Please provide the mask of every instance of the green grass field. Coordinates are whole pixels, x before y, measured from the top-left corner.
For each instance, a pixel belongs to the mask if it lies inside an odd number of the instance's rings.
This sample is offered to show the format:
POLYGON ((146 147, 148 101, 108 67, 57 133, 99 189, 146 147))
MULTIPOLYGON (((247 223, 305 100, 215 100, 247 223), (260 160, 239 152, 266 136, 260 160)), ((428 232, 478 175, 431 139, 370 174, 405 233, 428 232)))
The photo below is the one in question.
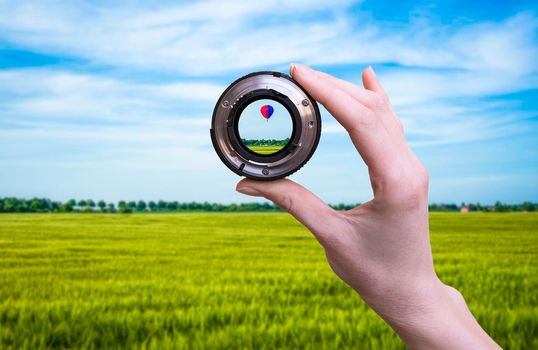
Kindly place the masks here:
MULTIPOLYGON (((325 262, 323 251, 309 233, 285 213, 194 213, 190 214, 146 214, 130 215, 108 214, 0 214, 0 348, 40 349, 44 348, 265 349, 404 349, 403 345, 391 329, 368 308, 355 293, 336 277, 325 262)), ((462 290, 471 309, 485 329, 506 349, 538 349, 538 214, 515 213, 499 214, 435 214, 431 215, 432 242, 437 271, 442 280, 462 290)))
POLYGON ((281 150, 284 146, 247 146, 250 150, 256 153, 264 155, 271 154, 275 153, 281 150))

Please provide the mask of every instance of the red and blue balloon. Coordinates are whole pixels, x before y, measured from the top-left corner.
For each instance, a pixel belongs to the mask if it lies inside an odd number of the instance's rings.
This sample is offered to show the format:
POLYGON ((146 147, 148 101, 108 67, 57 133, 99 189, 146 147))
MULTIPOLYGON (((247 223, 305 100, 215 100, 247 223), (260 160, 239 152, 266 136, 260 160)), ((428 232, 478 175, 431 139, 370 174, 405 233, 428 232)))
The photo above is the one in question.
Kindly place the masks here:
POLYGON ((274 108, 270 105, 264 105, 260 108, 260 112, 264 118, 265 118, 268 122, 271 117, 274 111, 274 108))

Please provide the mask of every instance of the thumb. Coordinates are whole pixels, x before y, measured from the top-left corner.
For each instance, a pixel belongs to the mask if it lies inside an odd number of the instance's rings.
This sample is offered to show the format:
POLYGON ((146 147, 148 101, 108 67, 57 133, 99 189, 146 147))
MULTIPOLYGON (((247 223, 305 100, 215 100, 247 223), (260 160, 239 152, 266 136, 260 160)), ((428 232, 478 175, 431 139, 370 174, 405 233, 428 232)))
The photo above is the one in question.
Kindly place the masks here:
POLYGON ((309 229, 323 245, 327 238, 337 227, 337 225, 341 223, 339 214, 325 203, 318 197, 302 186, 288 179, 283 179, 271 181, 257 181, 249 179, 243 179, 236 185, 236 190, 241 193, 252 196, 263 197, 271 201, 284 210, 288 212, 309 229))

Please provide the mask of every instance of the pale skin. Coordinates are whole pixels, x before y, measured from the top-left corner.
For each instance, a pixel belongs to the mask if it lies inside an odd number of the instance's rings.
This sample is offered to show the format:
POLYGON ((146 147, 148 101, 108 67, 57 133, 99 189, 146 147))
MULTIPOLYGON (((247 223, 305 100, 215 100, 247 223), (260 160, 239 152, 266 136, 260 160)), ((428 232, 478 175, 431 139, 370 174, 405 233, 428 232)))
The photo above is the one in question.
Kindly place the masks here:
POLYGON ((411 349, 500 349, 481 327, 470 312, 461 294, 455 289, 442 283, 435 273, 429 238, 428 207, 428 173, 405 140, 403 128, 372 68, 365 69, 362 74, 363 88, 300 64, 293 64, 290 69, 291 76, 315 99, 322 104, 347 131, 358 152, 368 167, 374 199, 348 211, 335 211, 309 190, 288 179, 267 182, 244 179, 237 184, 237 191, 252 196, 265 197, 288 212, 309 229, 325 250, 328 263, 337 275, 357 292, 395 331, 411 349))

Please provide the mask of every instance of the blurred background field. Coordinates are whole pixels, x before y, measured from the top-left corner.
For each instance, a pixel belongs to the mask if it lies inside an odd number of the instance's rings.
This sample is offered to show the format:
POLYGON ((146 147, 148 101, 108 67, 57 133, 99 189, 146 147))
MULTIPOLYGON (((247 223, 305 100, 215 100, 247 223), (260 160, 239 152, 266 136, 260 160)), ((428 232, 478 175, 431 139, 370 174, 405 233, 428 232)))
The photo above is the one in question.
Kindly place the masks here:
MULTIPOLYGON (((0 348, 107 348, 288 349, 405 348, 394 332, 365 305, 355 293, 335 276, 327 265, 322 249, 306 230, 286 213, 172 213, 168 214, 1 214, 0 219, 0 348)), ((431 213, 431 237, 437 271, 442 280, 462 291, 470 308, 488 333, 505 349, 537 349, 538 311, 538 213, 431 213)))

